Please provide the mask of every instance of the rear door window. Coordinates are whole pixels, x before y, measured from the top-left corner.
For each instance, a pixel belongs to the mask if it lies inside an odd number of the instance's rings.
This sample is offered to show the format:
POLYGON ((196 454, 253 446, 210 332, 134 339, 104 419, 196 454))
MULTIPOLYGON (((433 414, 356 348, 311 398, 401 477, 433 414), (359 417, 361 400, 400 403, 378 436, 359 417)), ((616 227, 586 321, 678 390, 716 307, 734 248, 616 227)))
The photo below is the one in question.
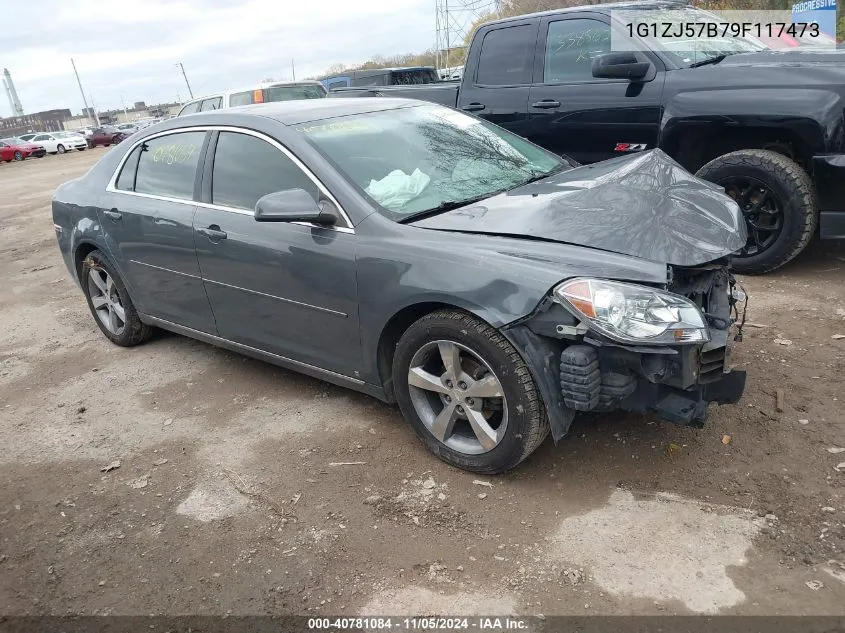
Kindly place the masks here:
POLYGON ((135 192, 188 200, 193 199, 194 187, 200 152, 206 132, 182 132, 154 138, 142 144, 138 164, 135 186, 135 192))
POLYGON ((135 183, 135 177, 139 158, 143 145, 143 143, 134 149, 126 161, 114 186, 119 190, 124 191, 134 191, 135 183))
POLYGON ((205 99, 202 102, 200 110, 202 112, 220 109, 222 102, 222 97, 218 96, 213 98, 205 99))
POLYGON ((224 206, 252 210, 259 198, 267 194, 288 189, 301 188, 318 200, 318 187, 287 155, 266 141, 251 135, 233 132, 220 132, 216 148, 212 179, 212 203, 224 206))
POLYGON ((483 38, 476 79, 478 85, 522 85, 531 83, 531 79, 535 45, 535 25, 526 24, 489 31, 483 38))
POLYGON ((189 104, 188 104, 181 110, 179 114, 182 115, 198 112, 201 104, 200 100, 189 104))

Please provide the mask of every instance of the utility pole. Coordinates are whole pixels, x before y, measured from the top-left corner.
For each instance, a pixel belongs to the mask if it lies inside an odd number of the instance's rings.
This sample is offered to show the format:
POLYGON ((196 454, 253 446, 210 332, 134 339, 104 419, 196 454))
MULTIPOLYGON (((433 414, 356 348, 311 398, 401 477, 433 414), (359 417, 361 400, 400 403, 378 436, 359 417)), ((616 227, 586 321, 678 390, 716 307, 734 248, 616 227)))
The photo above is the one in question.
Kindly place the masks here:
POLYGON ((89 96, 91 100, 92 108, 97 127, 100 127, 100 120, 97 111, 96 106, 93 99, 93 96, 89 94, 89 96))
MULTIPOLYGON (((72 65, 84 104, 86 113, 89 109, 88 104, 86 99, 82 85, 73 59, 71 58, 72 65)), ((99 122, 97 120, 97 126, 99 126, 99 122)))
POLYGON ((296 81, 295 68, 295 64, 293 58, 291 61, 292 75, 293 82, 294 81, 296 81))
POLYGON ((176 65, 180 68, 189 92, 190 98, 193 99, 194 97, 187 77, 184 68, 183 64, 179 61, 176 65))
POLYGON ((129 122, 128 119, 128 114, 127 109, 125 105, 124 99, 122 93, 120 96, 122 107, 124 114, 125 118, 125 122, 129 122))

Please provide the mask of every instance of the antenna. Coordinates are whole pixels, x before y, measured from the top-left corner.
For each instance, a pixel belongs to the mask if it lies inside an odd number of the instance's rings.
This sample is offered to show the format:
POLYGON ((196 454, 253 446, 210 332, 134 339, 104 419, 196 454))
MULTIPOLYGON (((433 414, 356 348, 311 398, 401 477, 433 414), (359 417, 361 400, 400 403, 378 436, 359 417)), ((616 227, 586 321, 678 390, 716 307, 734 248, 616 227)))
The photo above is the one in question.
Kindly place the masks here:
POLYGON ((450 68, 454 65, 460 65, 465 56, 461 54, 460 50, 466 47, 465 40, 476 21, 487 15, 493 14, 498 15, 501 9, 501 0, 435 0, 436 8, 436 66, 440 69, 450 68))

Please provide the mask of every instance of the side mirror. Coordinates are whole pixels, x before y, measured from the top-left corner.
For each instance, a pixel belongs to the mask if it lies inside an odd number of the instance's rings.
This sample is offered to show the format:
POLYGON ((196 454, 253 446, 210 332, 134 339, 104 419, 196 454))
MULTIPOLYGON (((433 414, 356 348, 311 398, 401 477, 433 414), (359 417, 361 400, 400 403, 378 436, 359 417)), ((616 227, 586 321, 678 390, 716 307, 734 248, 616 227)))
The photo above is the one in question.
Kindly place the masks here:
POLYGON ((289 189, 268 194, 262 197, 256 202, 254 214, 255 220, 261 222, 307 222, 329 226, 335 224, 339 216, 330 202, 324 201, 318 204, 309 193, 302 189, 289 189))
POLYGON ((642 79, 647 73, 650 67, 650 63, 646 61, 642 62, 638 60, 635 54, 631 52, 614 52, 599 56, 593 59, 592 64, 592 75, 597 78, 627 79, 632 80, 642 79))

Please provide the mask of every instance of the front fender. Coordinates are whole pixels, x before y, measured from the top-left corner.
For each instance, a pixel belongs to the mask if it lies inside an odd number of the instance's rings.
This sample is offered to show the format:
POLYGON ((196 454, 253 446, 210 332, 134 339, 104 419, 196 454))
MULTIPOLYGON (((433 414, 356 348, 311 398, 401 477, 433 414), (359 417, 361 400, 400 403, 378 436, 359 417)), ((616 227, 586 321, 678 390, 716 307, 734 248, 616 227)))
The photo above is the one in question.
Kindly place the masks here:
POLYGON ((724 134, 729 141, 731 135, 740 132, 759 133, 767 138, 799 144, 810 155, 826 153, 843 140, 843 99, 837 92, 825 89, 797 89, 773 84, 772 87, 720 88, 682 91, 667 98, 661 123, 660 147, 689 168, 696 168, 680 157, 695 149, 692 145, 702 141, 711 141, 724 134))

